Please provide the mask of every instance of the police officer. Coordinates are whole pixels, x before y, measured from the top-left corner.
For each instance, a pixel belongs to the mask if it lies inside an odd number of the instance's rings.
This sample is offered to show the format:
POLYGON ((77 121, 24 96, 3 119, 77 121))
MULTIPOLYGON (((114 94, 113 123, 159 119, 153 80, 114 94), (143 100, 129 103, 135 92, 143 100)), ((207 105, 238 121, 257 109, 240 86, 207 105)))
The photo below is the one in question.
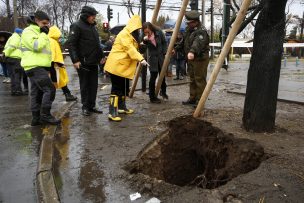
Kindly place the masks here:
POLYGON ((21 47, 22 53, 21 64, 30 80, 31 84, 31 109, 33 118, 31 125, 34 126, 46 123, 47 124, 58 125, 60 121, 53 117, 50 112, 51 111, 51 107, 55 97, 55 88, 49 76, 49 69, 51 66, 51 54, 50 43, 48 35, 49 29, 49 24, 50 20, 48 15, 45 12, 37 10, 34 14, 30 14, 27 20, 30 25, 24 29, 21 38, 21 47))
POLYGON ((187 101, 181 102, 185 105, 196 105, 200 98, 204 90, 206 85, 207 69, 209 61, 209 37, 206 28, 203 27, 199 19, 199 12, 193 10, 185 13, 185 15, 187 26, 184 39, 184 49, 186 56, 188 68, 188 72, 190 77, 190 96, 187 101))

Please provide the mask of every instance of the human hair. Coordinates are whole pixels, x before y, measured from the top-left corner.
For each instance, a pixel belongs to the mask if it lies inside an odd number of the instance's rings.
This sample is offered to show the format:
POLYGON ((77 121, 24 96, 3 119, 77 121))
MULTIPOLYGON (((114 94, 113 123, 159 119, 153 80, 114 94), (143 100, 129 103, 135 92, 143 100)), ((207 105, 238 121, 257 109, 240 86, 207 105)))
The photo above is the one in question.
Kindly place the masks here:
POLYGON ((161 29, 159 27, 155 25, 150 22, 145 22, 144 24, 143 22, 142 29, 143 30, 144 30, 148 28, 149 29, 153 32, 155 33, 158 29, 159 30, 161 29))

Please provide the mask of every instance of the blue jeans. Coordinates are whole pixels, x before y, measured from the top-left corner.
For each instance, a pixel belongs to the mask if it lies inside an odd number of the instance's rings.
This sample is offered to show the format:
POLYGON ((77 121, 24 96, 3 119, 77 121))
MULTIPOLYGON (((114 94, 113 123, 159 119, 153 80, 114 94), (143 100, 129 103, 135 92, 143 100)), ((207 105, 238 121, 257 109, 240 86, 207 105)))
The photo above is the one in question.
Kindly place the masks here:
POLYGON ((3 74, 5 77, 9 77, 10 75, 10 70, 6 64, 7 63, 2 63, 1 61, 1 63, 3 74))

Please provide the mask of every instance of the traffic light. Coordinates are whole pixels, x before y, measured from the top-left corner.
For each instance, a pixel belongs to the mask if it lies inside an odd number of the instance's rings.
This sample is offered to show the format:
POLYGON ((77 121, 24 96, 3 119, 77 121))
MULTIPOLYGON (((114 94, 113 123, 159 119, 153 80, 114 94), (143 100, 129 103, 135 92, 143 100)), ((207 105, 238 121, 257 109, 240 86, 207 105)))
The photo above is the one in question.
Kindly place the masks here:
POLYGON ((113 8, 112 10, 108 4, 107 12, 107 16, 109 23, 110 21, 110 19, 113 18, 113 8))
POLYGON ((108 32, 109 30, 109 23, 105 22, 103 24, 103 28, 104 32, 108 32))
POLYGON ((198 0, 190 0, 190 3, 189 3, 191 10, 198 10, 198 0))

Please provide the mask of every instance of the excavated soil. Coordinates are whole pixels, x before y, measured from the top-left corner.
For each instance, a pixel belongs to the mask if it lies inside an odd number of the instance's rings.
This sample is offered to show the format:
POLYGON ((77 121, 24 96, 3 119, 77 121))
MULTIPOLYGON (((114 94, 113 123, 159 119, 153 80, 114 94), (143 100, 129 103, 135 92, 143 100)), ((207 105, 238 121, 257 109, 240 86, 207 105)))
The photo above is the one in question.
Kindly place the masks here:
POLYGON ((264 150, 262 146, 253 140, 239 138, 235 138, 233 134, 227 134, 207 121, 196 119, 191 116, 183 116, 174 119, 168 122, 168 130, 163 133, 145 147, 139 154, 136 160, 128 164, 127 169, 130 173, 135 174, 141 173, 147 175, 153 179, 162 180, 167 183, 179 186, 184 186, 195 185, 202 188, 213 189, 225 184, 232 179, 241 174, 247 173, 257 168, 264 159, 264 150))

